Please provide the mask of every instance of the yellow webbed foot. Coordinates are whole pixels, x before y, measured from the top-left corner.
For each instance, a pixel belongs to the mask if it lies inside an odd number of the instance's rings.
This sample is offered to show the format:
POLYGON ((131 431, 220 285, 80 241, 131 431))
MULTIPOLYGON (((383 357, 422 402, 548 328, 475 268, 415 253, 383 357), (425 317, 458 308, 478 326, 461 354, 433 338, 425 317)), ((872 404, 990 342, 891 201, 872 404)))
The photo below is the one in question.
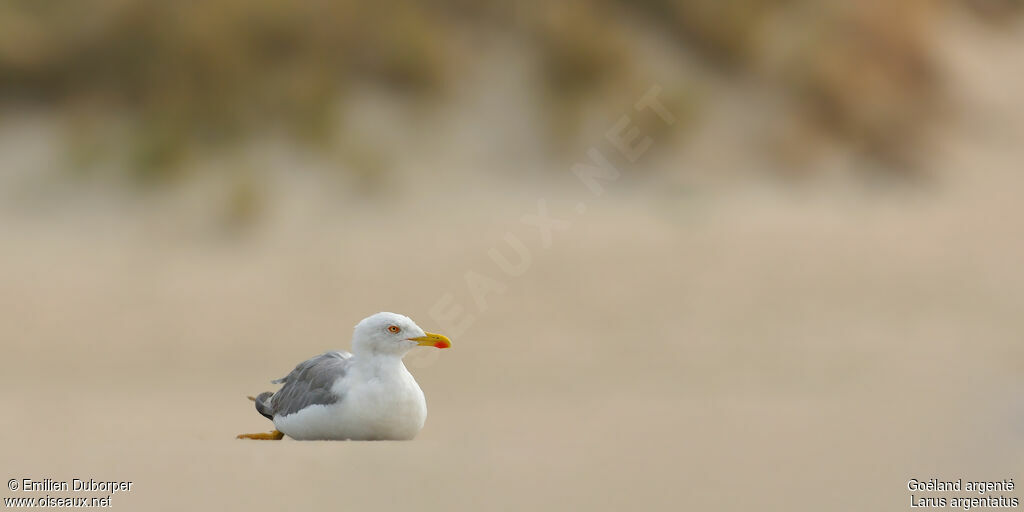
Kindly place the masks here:
POLYGON ((283 433, 277 430, 273 430, 272 432, 265 433, 241 434, 235 437, 238 439, 269 440, 279 440, 283 439, 284 435, 283 433))

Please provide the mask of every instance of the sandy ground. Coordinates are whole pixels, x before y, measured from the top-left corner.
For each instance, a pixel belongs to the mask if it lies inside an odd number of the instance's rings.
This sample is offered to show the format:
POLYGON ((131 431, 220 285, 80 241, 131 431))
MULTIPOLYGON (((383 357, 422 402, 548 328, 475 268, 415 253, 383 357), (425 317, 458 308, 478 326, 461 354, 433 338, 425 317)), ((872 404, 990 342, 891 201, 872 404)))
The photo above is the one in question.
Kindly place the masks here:
MULTIPOLYGON (((88 210, 5 207, 0 222, 4 242, 0 279, 0 429, 0 477, 9 478, 131 480, 134 489, 111 498, 119 510, 522 510, 908 510, 910 478, 1000 479, 1018 476, 1024 451, 1024 269, 1024 206, 1019 199, 1024 111, 993 89, 980 113, 943 137, 928 165, 942 178, 925 190, 855 191, 825 187, 783 192, 753 185, 680 199, 657 191, 659 184, 625 178, 580 215, 574 208, 582 190, 568 183, 503 185, 446 199, 442 209, 429 197, 311 206, 299 185, 254 233, 226 239, 181 227, 185 213, 141 204, 88 210), (428 330, 452 330, 429 311, 448 292, 475 319, 453 337, 453 350, 415 353, 407 361, 429 398, 428 425, 414 442, 245 442, 232 437, 271 428, 243 397, 266 390, 297 361, 329 348, 347 348, 351 325, 379 309, 407 313, 428 330), (532 257, 523 275, 509 278, 487 256, 508 232, 520 238, 532 257), (546 199, 551 215, 572 222, 545 249, 539 231, 518 219, 537 210, 537 199, 546 199), (491 277, 504 289, 477 305, 466 286, 467 271, 491 277)), ((108 493, 2 492, 1 496, 102 496, 108 493)))
POLYGON ((563 509, 579 505, 596 510, 706 508, 721 510, 897 510, 907 505, 906 479, 917 476, 1005 478, 1019 470, 1024 436, 1022 376, 1024 216, 1013 192, 1018 181, 981 197, 945 197, 941 191, 914 198, 816 201, 721 199, 696 207, 623 200, 578 219, 544 251, 533 227, 470 220, 472 211, 425 216, 416 207, 377 221, 381 231, 357 228, 358 221, 274 231, 242 243, 176 242, 122 220, 73 220, 74 231, 8 222, 0 299, 3 321, 3 477, 130 479, 137 490, 114 499, 118 509, 243 508, 261 510, 322 508, 337 500, 378 509, 563 509), (265 390, 296 361, 329 348, 345 348, 352 323, 379 308, 407 312, 428 329, 445 330, 428 311, 447 290, 476 318, 449 351, 411 355, 409 363, 428 396, 431 417, 418 440, 406 443, 263 443, 235 441, 233 434, 270 428, 243 396, 265 390), (519 234, 534 258, 526 274, 506 279, 485 254, 507 231, 519 234), (500 280, 506 291, 487 296, 487 311, 479 312, 463 281, 470 269, 500 280))

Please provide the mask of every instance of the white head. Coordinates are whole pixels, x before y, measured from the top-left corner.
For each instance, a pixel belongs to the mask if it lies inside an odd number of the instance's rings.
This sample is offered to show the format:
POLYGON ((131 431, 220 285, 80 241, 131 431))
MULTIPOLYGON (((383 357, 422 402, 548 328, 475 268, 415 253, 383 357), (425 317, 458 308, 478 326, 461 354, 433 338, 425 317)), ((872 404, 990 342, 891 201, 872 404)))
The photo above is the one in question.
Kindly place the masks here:
POLYGON ((353 353, 358 354, 386 354, 401 357, 416 346, 431 346, 439 348, 449 348, 451 344, 447 337, 437 334, 427 333, 408 317, 396 313, 382 312, 370 316, 362 320, 355 327, 352 341, 353 353))

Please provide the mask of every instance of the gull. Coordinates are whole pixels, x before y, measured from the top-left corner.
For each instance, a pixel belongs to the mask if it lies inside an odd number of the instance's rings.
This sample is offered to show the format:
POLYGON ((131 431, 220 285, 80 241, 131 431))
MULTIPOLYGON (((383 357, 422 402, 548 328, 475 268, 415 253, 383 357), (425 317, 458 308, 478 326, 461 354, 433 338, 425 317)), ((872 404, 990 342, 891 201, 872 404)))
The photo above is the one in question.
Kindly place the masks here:
POLYGON ((266 433, 237 435, 238 439, 280 440, 286 435, 297 440, 410 440, 423 428, 427 413, 425 397, 421 389, 402 361, 406 353, 418 346, 448 348, 452 345, 446 336, 426 332, 406 316, 385 311, 367 317, 355 326, 352 341, 352 352, 330 351, 300 363, 287 376, 270 382, 285 384, 276 392, 265 392, 251 398, 260 414, 273 421, 276 430, 266 433))

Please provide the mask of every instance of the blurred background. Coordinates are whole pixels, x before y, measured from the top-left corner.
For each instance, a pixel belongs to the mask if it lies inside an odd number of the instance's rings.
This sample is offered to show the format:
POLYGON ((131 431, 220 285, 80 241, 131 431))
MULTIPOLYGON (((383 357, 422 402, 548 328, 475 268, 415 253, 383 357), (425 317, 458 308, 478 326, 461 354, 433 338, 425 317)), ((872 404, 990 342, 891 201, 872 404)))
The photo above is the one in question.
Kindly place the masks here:
POLYGON ((335 2, 262 0, 45 2, 10 0, 0 3, 0 391, 5 407, 0 467, 7 478, 133 480, 133 492, 113 496, 113 505, 130 510, 230 509, 623 510, 903 510, 909 506, 908 479, 1001 479, 1015 476, 1024 455, 1024 207, 1020 200, 1024 154, 1024 4, 1016 0, 872 1, 747 0, 335 2), (352 325, 381 309, 399 312, 453 338, 453 350, 413 352, 406 360, 427 395, 431 418, 412 443, 243 443, 233 435, 272 429, 247 400, 301 360, 328 349, 347 349, 352 325), (595 180, 577 175, 603 158, 620 173, 595 180))

